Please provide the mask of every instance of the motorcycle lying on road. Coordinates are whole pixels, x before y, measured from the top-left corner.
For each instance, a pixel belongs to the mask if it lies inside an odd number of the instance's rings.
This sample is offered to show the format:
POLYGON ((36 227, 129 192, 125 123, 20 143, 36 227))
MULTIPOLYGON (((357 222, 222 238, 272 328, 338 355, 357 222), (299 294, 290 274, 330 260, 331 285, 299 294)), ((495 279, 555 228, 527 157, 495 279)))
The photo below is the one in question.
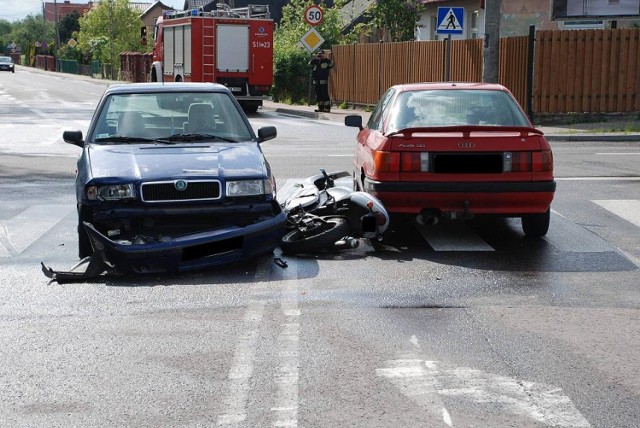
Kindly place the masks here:
POLYGON ((390 217, 383 205, 376 197, 367 193, 353 190, 343 186, 336 186, 336 180, 350 176, 350 172, 344 171, 328 173, 322 168, 321 173, 307 178, 281 205, 287 216, 287 230, 280 243, 283 254, 313 253, 323 250, 337 250, 358 247, 360 238, 380 240, 389 225, 390 217))

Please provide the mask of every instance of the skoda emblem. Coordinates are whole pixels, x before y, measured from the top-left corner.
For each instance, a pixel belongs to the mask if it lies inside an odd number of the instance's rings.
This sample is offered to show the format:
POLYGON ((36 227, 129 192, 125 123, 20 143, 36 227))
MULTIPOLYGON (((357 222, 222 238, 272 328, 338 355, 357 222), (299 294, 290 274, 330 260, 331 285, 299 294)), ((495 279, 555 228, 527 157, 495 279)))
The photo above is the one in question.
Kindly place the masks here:
POLYGON ((174 185, 177 191, 182 191, 186 190, 187 186, 187 182, 183 180, 178 180, 176 181, 175 181, 174 185))

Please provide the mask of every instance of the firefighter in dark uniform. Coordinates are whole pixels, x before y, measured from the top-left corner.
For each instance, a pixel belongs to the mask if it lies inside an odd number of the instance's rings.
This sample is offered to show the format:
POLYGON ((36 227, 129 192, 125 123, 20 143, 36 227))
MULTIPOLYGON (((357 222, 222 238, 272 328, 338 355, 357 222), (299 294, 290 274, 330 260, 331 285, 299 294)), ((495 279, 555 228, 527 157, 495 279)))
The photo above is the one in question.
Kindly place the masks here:
POLYGON ((323 51, 318 51, 315 57, 307 64, 312 71, 313 85, 314 83, 317 98, 318 108, 315 112, 330 112, 331 106, 331 99, 330 101, 328 82, 330 69, 334 66, 334 62, 330 59, 326 58, 323 51))

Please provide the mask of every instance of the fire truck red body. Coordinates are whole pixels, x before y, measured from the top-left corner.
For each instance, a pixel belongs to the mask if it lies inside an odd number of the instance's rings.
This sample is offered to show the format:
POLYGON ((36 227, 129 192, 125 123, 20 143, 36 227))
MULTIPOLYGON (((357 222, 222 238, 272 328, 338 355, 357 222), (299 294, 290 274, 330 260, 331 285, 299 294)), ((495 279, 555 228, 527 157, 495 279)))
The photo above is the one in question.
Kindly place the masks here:
POLYGON ((169 11, 159 18, 156 24, 154 34, 153 65, 151 81, 211 82, 220 83, 228 87, 246 111, 256 111, 269 91, 273 82, 273 42, 274 22, 269 17, 268 6, 249 5, 248 7, 237 9, 225 8, 208 12, 196 9, 181 12, 169 11))

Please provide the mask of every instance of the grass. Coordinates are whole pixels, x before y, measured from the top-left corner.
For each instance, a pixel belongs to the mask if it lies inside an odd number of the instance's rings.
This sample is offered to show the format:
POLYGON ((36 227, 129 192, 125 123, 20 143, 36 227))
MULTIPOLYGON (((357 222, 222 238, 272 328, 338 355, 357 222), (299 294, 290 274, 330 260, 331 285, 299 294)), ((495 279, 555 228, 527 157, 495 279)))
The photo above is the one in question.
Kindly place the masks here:
POLYGON ((640 133, 640 123, 624 121, 626 122, 611 122, 589 123, 578 123, 571 125, 565 127, 565 132, 569 134, 576 134, 580 133, 593 134, 620 133, 627 134, 640 133))

